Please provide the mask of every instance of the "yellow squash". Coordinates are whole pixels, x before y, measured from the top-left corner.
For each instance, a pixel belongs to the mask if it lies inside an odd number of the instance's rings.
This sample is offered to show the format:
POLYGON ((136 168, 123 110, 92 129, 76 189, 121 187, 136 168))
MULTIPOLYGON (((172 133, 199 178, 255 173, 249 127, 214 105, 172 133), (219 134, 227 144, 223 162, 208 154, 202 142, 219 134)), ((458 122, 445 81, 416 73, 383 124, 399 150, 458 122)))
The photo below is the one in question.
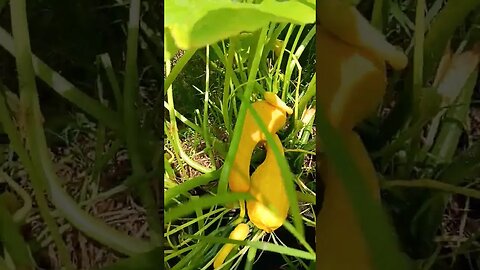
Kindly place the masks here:
MULTIPOLYGON (((250 185, 250 177, 249 170, 251 157, 254 149, 259 142, 267 139, 255 121, 250 111, 247 111, 242 131, 238 150, 234 160, 232 168, 229 177, 229 187, 234 192, 248 192, 250 185)), ((292 109, 286 106, 284 102, 274 94, 270 92, 265 92, 265 100, 258 101, 252 104, 253 109, 258 113, 262 121, 266 124, 268 130, 271 134, 275 133, 286 124, 286 113, 292 114, 292 109)))
MULTIPOLYGON (((405 68, 407 61, 406 55, 387 42, 381 33, 372 27, 353 6, 342 0, 319 0, 317 4, 318 11, 317 40, 317 99, 332 125, 339 130, 342 135, 368 186, 373 197, 380 203, 379 187, 375 169, 359 137, 352 129, 376 110, 383 98, 386 87, 386 61, 395 69, 405 68)), ((317 270, 373 270, 369 250, 345 188, 327 157, 319 157, 319 173, 325 185, 324 200, 317 219, 316 242, 318 259, 317 270)))
POLYGON ((317 53, 317 100, 324 109, 332 124, 336 128, 344 130, 351 130, 354 126, 374 112, 376 108, 383 98, 386 86, 385 71, 385 65, 383 61, 376 58, 372 54, 367 51, 343 42, 325 30, 321 27, 317 27, 317 44, 318 48, 317 53))
MULTIPOLYGON (((219 252, 218 252, 213 264, 214 268, 214 269, 218 269, 223 263, 231 251, 236 245, 234 244, 228 243, 223 246, 219 252)), ((248 235, 249 231, 249 227, 248 225, 244 223, 239 223, 229 235, 229 239, 243 241, 248 235)))
POLYGON ((317 42, 317 75, 318 99, 322 106, 326 108, 326 112, 334 127, 344 130, 350 130, 357 124, 373 113, 382 100, 386 86, 386 67, 385 62, 389 63, 394 69, 402 69, 407 65, 408 59, 405 54, 386 41, 384 36, 367 21, 355 7, 345 0, 319 0, 317 4, 318 11, 317 42))
POLYGON ((386 61, 395 69, 404 69, 408 62, 408 58, 403 52, 387 42, 383 34, 370 25, 369 21, 365 19, 357 9, 346 0, 319 0, 317 3, 317 15, 318 21, 322 27, 342 41, 351 45, 362 49, 374 54, 376 59, 382 59, 386 61))
MULTIPOLYGON (((251 182, 250 193, 254 196, 256 200, 247 201, 247 209, 249 218, 255 226, 263 230, 268 233, 270 233, 282 225, 287 216, 289 208, 289 204, 282 178, 281 171, 271 147, 267 143, 267 153, 264 162, 256 169, 251 178, 251 182), (272 207, 273 213, 268 206, 272 207)), ((283 155, 283 147, 280 140, 276 134, 273 137, 276 145, 283 155)))
MULTIPOLYGON (((234 161, 234 165, 229 176, 229 187, 234 192, 250 192, 255 198, 255 200, 247 202, 248 215, 253 224, 259 228, 267 232, 271 232, 281 226, 286 218, 288 213, 289 205, 279 167, 271 148, 267 145, 267 153, 266 158, 262 164, 257 168, 250 179, 249 171, 251 156, 254 149, 259 142, 266 141, 266 137, 257 124, 250 111, 247 111, 246 117, 243 125, 240 143, 234 161), (272 213, 267 205, 275 209, 272 213)), ((251 105, 258 114, 267 127, 268 132, 273 135, 274 140, 283 155, 283 147, 280 140, 275 133, 286 124, 286 114, 292 114, 293 110, 289 107, 277 96, 271 92, 264 93, 265 100, 258 101, 251 105)), ((217 254, 214 263, 214 268, 218 269, 233 248, 233 244, 225 244, 217 254)), ((230 235, 230 239, 243 240, 247 237, 249 228, 247 224, 240 223, 230 235)), ((241 202, 242 208, 245 202, 241 202)))
MULTIPOLYGON (((317 235, 316 243, 317 261, 317 269, 322 270, 332 269, 339 270, 369 270, 373 269, 371 263, 367 245, 351 204, 349 203, 348 194, 329 160, 321 156, 319 173, 322 180, 325 185, 324 199, 322 204, 322 208, 317 217, 317 225, 316 229, 317 235)), ((368 154, 357 134, 352 131, 343 136, 346 143, 364 178, 367 182, 372 197, 380 203, 380 198, 378 182, 375 169, 372 164, 368 154)))

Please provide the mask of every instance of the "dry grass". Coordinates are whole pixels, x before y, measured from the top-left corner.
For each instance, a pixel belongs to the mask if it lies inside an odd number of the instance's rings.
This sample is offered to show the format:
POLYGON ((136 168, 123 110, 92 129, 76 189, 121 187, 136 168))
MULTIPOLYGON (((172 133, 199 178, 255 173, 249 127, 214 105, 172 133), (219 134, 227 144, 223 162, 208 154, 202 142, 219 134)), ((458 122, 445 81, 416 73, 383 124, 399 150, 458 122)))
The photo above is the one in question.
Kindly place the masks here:
MULTIPOLYGON (((119 152, 114 160, 109 163, 105 171, 100 177, 98 184, 91 178, 90 173, 94 161, 95 137, 89 133, 78 135, 68 146, 54 149, 53 158, 59 177, 68 193, 79 203, 90 198, 94 192, 102 192, 122 182, 128 174, 129 169, 125 167, 129 160, 124 151, 119 152), (86 184, 86 196, 82 199, 81 192, 86 184)), ((89 206, 82 207, 89 214, 102 220, 111 227, 139 238, 148 238, 148 225, 145 220, 145 210, 137 204, 131 195, 126 192, 96 202, 89 206)), ((54 207, 50 205, 64 240, 69 250, 72 261, 77 269, 93 269, 108 265, 119 259, 119 254, 90 239, 74 228, 55 211, 53 211, 54 207)), ((47 261, 41 266, 47 269, 60 269, 58 254, 55 250, 55 246, 35 205, 33 205, 33 210, 27 218, 25 227, 30 235, 26 236, 28 240, 36 240, 41 246, 43 250, 38 253, 47 261)), ((33 193, 28 177, 20 162, 12 160, 3 164, 2 168, 25 189, 33 199, 33 193)))

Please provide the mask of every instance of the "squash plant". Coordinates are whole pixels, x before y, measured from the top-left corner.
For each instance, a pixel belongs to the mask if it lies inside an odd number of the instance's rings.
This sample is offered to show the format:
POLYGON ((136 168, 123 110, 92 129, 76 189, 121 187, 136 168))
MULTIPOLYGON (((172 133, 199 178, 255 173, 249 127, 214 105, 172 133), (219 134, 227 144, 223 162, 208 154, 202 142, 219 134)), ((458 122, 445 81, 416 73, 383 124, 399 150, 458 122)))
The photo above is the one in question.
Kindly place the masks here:
MULTIPOLYGON (((153 192, 150 187, 152 176, 155 172, 155 156, 159 156, 161 140, 151 135, 141 136, 136 132, 149 128, 140 124, 134 102, 137 98, 137 62, 139 35, 140 15, 143 11, 141 1, 133 0, 126 10, 130 11, 126 54, 127 58, 122 92, 119 85, 108 55, 103 55, 99 61, 107 72, 113 89, 119 90, 114 109, 86 94, 32 53, 27 16, 26 1, 9 1, 11 30, 0 27, 0 46, 14 57, 18 76, 19 93, 17 105, 11 103, 9 99, 15 94, 0 82, 0 120, 2 128, 9 138, 9 146, 15 153, 28 174, 28 178, 33 189, 32 197, 8 179, 8 175, 2 173, 1 177, 24 201, 24 206, 11 213, 2 210, 2 229, 11 230, 11 236, 2 231, 2 241, 6 242, 0 264, 19 269, 33 269, 36 263, 24 258, 32 252, 30 243, 26 244, 17 232, 27 214, 31 214, 33 201, 46 227, 46 232, 54 244, 59 260, 59 265, 66 269, 75 269, 71 255, 62 236, 56 218, 63 218, 67 223, 93 241, 126 257, 135 257, 154 252, 157 257, 161 254, 159 248, 163 230, 153 192), (86 201, 80 202, 66 191, 58 175, 45 137, 44 118, 40 109, 40 100, 37 90, 36 76, 67 101, 75 105, 101 124, 116 141, 117 146, 110 149, 110 154, 99 151, 97 168, 100 172, 120 147, 125 146, 128 150, 134 170, 129 180, 100 196, 107 196, 129 189, 138 196, 147 213, 150 239, 141 239, 119 231, 88 212, 84 206, 86 201), (12 243, 18 245, 18 249, 13 249, 12 243)), ((98 199, 97 194, 88 194, 92 200, 98 199)))
POLYGON ((168 112, 165 128, 168 157, 165 166, 174 173, 165 176, 165 221, 166 253, 165 268, 170 269, 196 269, 209 267, 213 264, 220 269, 243 267, 250 269, 271 263, 261 257, 262 251, 274 252, 277 264, 287 264, 292 269, 307 269, 316 261, 313 249, 315 218, 313 207, 315 200, 314 179, 306 179, 303 171, 293 176, 290 167, 293 163, 286 154, 297 157, 302 153, 312 154, 314 138, 310 132, 314 121, 304 124, 301 120, 303 112, 315 103, 314 61, 314 42, 315 1, 260 1, 256 3, 237 1, 171 1, 165 2, 165 53, 166 57, 165 106, 168 112), (198 89, 205 106, 194 113, 194 117, 186 117, 176 109, 174 95, 185 95, 176 91, 176 83, 182 72, 188 72, 193 58, 204 59, 205 67, 204 84, 198 89), (269 185, 275 185, 275 192, 283 197, 270 202, 282 212, 289 211, 288 218, 264 219, 258 210, 266 213, 272 209, 267 206, 271 197, 259 204, 252 203, 265 194, 269 185), (190 142, 183 134, 188 131, 201 141, 205 164, 184 146, 190 142), (228 238, 230 230, 235 232, 246 223, 252 230, 250 236, 232 239, 228 238), (281 243, 280 231, 299 241, 281 243), (181 57, 172 66, 171 57, 182 49, 181 57), (194 168, 200 175, 193 177, 188 174, 188 168, 194 168), (267 178, 264 171, 275 172, 276 177, 267 178), (265 239, 266 231, 271 232, 272 242, 265 239), (266 153, 258 146, 261 141, 266 144, 266 153), (310 227, 310 235, 305 234, 305 226, 310 227), (213 127, 220 127, 220 132, 214 132, 213 127), (276 40, 283 40, 280 49, 276 40), (192 196, 193 192, 200 192, 200 196, 192 196), (302 217, 301 211, 311 213, 302 217), (311 65, 307 73, 302 69, 311 65), (249 192, 252 187, 260 192, 249 192), (223 24, 217 24, 220 17, 223 24), (185 128, 180 130, 179 123, 185 128))
POLYGON ((325 1, 319 1, 318 23, 325 31, 323 36, 317 32, 317 45, 330 50, 318 50, 318 76, 325 75, 319 84, 319 101, 325 104, 317 114, 321 150, 325 152, 320 158, 319 171, 325 186, 324 201, 317 220, 317 267, 329 269, 451 269, 465 245, 446 257, 438 256, 445 246, 436 240, 451 192, 476 199, 477 190, 457 186, 475 178, 472 173, 479 170, 471 164, 478 162, 478 142, 454 159, 463 128, 462 124, 453 126, 446 123, 465 123, 474 85, 478 71, 478 38, 473 38, 475 26, 468 27, 468 35, 452 36, 460 22, 465 22, 465 16, 479 6, 477 1, 466 1, 460 4, 448 0, 446 5, 431 1, 417 1, 401 6, 408 11, 399 11, 392 2, 374 1, 372 21, 368 21, 347 1, 325 1), (407 20, 413 10, 415 24, 409 30, 412 37, 405 55, 386 42, 380 31, 374 29, 386 30, 383 22, 398 23, 399 19, 407 20), (378 111, 383 97, 386 102, 382 106, 393 107, 387 117, 380 117, 378 111), (368 141, 370 146, 381 150, 368 154, 362 141, 368 141), (386 88, 385 63, 393 68, 386 88), (386 7, 391 4, 395 13, 393 21, 386 7), (462 45, 455 49, 449 39, 455 40, 462 45), (439 51, 444 49, 446 54, 440 58, 439 51), (361 141, 352 129, 363 137, 361 141), (432 191, 427 189, 436 189, 444 192, 432 191), (430 9, 425 15, 428 3, 430 9), (459 168, 466 169, 460 174, 459 168), (382 200, 378 200, 381 190, 382 200))

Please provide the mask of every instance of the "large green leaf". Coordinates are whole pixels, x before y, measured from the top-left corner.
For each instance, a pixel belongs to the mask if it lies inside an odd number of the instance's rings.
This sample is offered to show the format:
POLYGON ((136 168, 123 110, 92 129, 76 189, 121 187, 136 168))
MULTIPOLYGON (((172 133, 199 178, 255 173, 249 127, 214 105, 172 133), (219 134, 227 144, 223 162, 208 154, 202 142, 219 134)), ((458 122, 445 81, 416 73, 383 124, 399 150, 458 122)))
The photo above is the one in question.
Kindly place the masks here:
POLYGON ((269 22, 280 22, 300 24, 306 24, 315 22, 315 15, 316 13, 314 1, 285 1, 265 0, 261 3, 257 4, 236 2, 229 0, 205 0, 201 1, 191 0, 167 0, 165 3, 165 32, 169 33, 168 37, 165 41, 166 54, 166 58, 171 57, 175 52, 176 48, 187 50, 188 49, 199 48, 239 34, 246 31, 249 32, 256 31, 269 22))

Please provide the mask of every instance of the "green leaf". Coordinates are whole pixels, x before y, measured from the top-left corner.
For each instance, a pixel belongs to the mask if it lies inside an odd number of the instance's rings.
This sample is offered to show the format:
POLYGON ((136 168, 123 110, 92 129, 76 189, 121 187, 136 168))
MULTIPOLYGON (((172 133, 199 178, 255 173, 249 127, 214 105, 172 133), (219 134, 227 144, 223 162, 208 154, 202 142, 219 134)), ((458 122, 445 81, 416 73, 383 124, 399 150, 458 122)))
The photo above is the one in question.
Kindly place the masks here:
POLYGON ((181 205, 171 209, 166 212, 164 218, 164 222, 167 223, 171 222, 177 219, 188 215, 195 212, 195 210, 208 208, 217 205, 222 204, 220 205, 236 202, 240 200, 249 200, 253 198, 250 193, 222 193, 224 194, 213 196, 207 195, 187 202, 181 205))
POLYGON ((172 199, 181 194, 185 194, 189 191, 199 186, 207 184, 212 181, 216 179, 220 176, 221 169, 219 169, 214 171, 189 179, 180 184, 165 191, 164 196, 164 204, 167 205, 172 199))
POLYGON ((188 0, 167 0, 165 4, 165 11, 166 53, 167 60, 175 51, 176 47, 183 49, 199 48, 239 34, 242 32, 252 32, 258 30, 262 27, 270 22, 289 22, 297 24, 307 24, 315 22, 315 4, 311 1, 282 1, 266 0, 259 4, 233 2, 229 0, 206 0, 202 1, 188 0), (173 44, 170 37, 174 40, 173 44))
MULTIPOLYGON (((170 31, 170 29, 166 28, 165 31, 165 38, 164 55, 166 60, 169 59, 171 59, 178 50, 179 50, 175 43, 175 42, 170 31)), ((169 87, 165 87, 166 90, 169 87)))
POLYGON ((211 243, 228 243, 256 248, 264 251, 268 251, 283 254, 294 257, 301 258, 309 260, 316 260, 315 255, 305 251, 297 249, 271 243, 262 241, 253 241, 243 240, 243 241, 213 236, 204 236, 188 235, 183 236, 186 238, 198 239, 203 241, 207 241, 211 243))

